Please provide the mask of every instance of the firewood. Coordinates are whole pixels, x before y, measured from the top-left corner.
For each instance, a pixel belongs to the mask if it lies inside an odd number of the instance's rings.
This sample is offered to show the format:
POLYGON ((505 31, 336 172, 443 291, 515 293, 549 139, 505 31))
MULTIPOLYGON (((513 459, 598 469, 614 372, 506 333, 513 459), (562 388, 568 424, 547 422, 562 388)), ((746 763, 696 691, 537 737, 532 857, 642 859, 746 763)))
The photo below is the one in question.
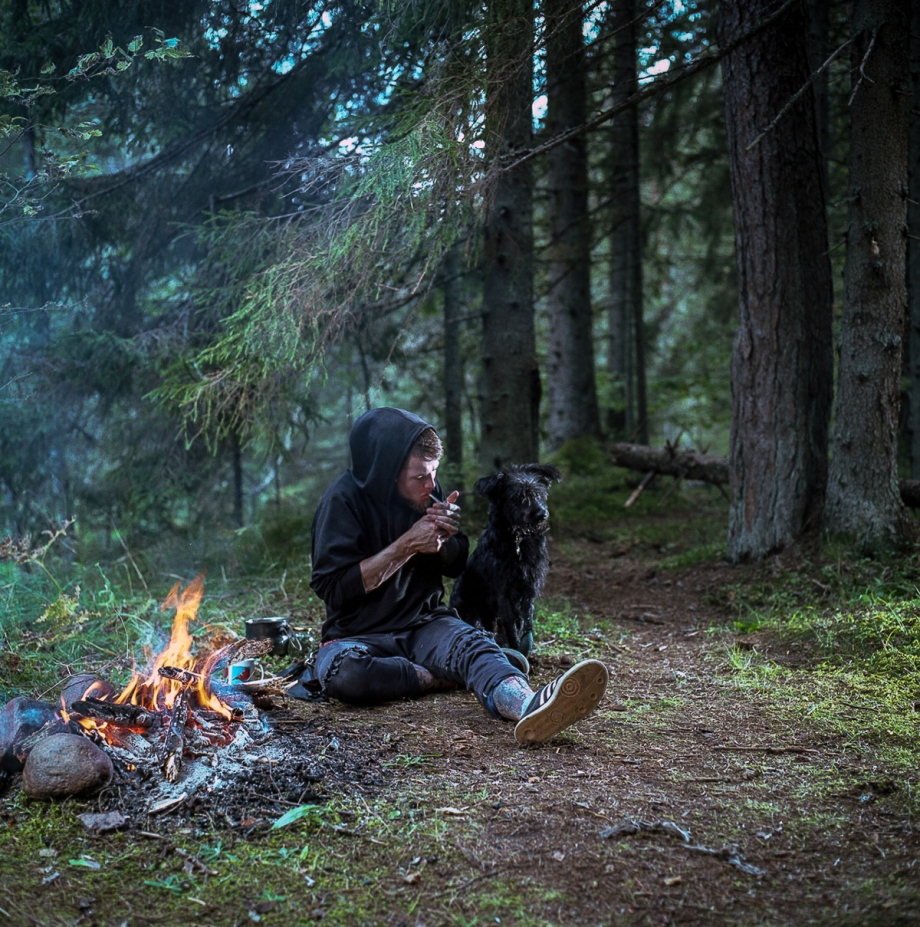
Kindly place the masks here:
POLYGON ((72 710, 86 717, 109 722, 113 724, 148 729, 156 727, 161 721, 159 714, 141 706, 104 701, 93 697, 72 702, 72 710))
POLYGON ((161 666, 158 670, 158 674, 164 677, 181 683, 187 685, 193 682, 197 679, 203 679, 208 678, 201 674, 171 666, 161 666))
POLYGON ((272 651, 272 639, 259 639, 253 640, 241 639, 223 647, 215 653, 209 661, 212 671, 216 670, 230 663, 245 659, 255 659, 266 655, 272 651))
POLYGON ((176 697, 171 714, 164 745, 162 764, 166 780, 171 783, 177 781, 182 766, 185 741, 185 727, 187 722, 189 711, 187 690, 183 689, 176 697))

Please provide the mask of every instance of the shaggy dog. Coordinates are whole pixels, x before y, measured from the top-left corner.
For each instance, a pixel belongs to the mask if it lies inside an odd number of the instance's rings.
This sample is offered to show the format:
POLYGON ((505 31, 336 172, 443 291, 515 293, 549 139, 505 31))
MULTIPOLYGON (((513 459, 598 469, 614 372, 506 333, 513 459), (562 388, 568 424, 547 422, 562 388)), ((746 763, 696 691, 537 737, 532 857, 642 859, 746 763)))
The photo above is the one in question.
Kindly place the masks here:
POLYGON ((449 603, 467 623, 493 633, 499 645, 527 654, 533 642, 534 600, 541 592, 548 568, 546 535, 549 515, 547 504, 548 489, 553 481, 561 481, 560 470, 550 465, 529 464, 508 467, 475 483, 474 491, 490 501, 488 522, 466 567, 454 585, 449 603))

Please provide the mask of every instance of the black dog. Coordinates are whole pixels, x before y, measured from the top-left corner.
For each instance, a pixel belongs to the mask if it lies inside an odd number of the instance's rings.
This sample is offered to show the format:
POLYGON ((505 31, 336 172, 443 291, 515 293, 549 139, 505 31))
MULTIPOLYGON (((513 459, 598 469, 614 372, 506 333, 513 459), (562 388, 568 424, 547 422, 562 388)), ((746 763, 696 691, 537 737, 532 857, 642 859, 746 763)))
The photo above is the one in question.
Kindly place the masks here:
POLYGON ((549 515, 547 504, 548 489, 553 481, 561 481, 560 471, 551 465, 530 464, 508 467, 475 483, 474 491, 490 500, 488 522, 464 571, 456 581, 450 599, 450 604, 467 623, 493 633, 499 645, 527 654, 533 642, 534 600, 541 592, 548 568, 546 535, 549 515))

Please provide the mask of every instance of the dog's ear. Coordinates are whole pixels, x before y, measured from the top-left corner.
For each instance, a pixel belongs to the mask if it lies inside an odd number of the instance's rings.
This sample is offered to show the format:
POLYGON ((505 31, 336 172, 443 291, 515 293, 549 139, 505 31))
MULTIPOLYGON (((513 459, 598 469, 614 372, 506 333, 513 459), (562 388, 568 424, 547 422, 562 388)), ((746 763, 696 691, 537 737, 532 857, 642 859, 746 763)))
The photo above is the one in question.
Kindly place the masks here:
POLYGON ((505 471, 499 471, 489 476, 478 479, 474 485, 474 490, 477 494, 491 499, 492 495, 498 490, 505 478, 505 471))
POLYGON ((562 482, 562 475, 558 468, 554 466, 545 464, 531 464, 526 467, 526 472, 541 482, 544 486, 548 487, 553 482, 562 482))

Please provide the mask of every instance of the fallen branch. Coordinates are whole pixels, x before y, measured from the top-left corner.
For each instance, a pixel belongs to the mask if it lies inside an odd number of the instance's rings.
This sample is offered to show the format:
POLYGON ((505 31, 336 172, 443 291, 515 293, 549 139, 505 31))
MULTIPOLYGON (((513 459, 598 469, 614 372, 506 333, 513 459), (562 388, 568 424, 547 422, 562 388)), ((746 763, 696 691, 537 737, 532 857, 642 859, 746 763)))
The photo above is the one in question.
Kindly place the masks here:
POLYGON ((648 473, 658 473, 679 478, 697 480, 718 485, 729 483, 728 458, 701 454, 691 451, 680 451, 671 444, 661 448, 625 443, 615 443, 608 446, 609 457, 615 465, 648 473))
MULTIPOLYGON (((627 443, 613 443, 608 446, 608 453, 611 461, 614 465, 646 473, 658 473, 676 478, 693 480, 722 487, 729 483, 729 467, 728 458, 688 451, 682 451, 671 445, 659 448, 627 443)), ((920 508, 920 480, 903 480, 898 481, 902 503, 911 508, 920 508)))
POLYGON ((741 746, 719 745, 711 748, 714 751, 731 752, 760 752, 772 754, 782 754, 786 753, 805 754, 820 754, 821 751, 810 748, 795 746, 778 747, 772 746, 741 746))
POLYGON ((718 849, 692 843, 690 832, 669 821, 650 822, 625 818, 619 823, 600 831, 600 836, 606 839, 631 835, 641 832, 661 832, 679 837, 685 849, 723 859, 736 868, 749 875, 761 877, 764 871, 746 861, 740 849, 735 845, 727 844, 718 849))

